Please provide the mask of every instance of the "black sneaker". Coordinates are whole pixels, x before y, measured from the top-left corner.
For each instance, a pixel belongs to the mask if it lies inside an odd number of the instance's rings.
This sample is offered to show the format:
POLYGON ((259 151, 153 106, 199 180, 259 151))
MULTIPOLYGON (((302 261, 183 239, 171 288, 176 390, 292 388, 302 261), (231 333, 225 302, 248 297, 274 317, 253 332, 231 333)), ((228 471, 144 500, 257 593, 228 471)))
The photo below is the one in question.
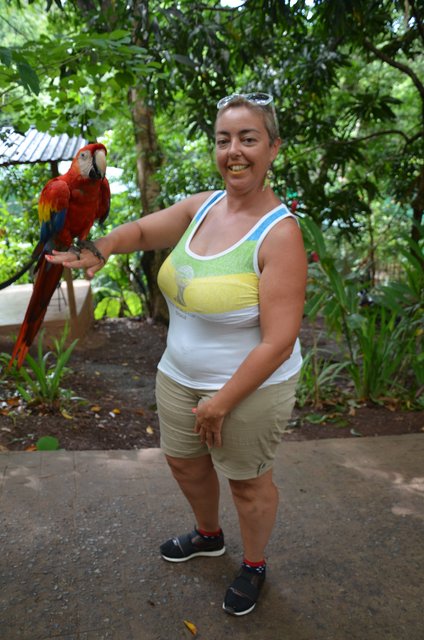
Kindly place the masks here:
POLYGON ((223 605, 223 609, 228 613, 232 615, 239 616, 245 615, 249 613, 255 608, 259 595, 261 589, 265 580, 265 572, 261 575, 250 571, 243 567, 241 567, 240 571, 228 589, 226 593, 223 605))
POLYGON ((184 562, 196 556, 207 556, 216 557, 225 554, 224 537, 222 531, 220 535, 209 538, 203 536, 195 529, 190 533, 172 538, 160 546, 160 553, 165 560, 172 562, 184 562))

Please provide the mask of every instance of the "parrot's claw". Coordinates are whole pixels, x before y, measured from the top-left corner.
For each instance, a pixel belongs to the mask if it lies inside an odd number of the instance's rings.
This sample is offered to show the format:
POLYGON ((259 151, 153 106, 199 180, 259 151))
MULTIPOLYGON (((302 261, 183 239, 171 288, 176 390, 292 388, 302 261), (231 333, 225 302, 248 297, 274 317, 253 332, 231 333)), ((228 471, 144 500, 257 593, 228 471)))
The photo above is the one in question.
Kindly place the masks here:
POLYGON ((102 253, 100 251, 92 241, 88 240, 78 240, 77 244, 80 250, 85 249, 89 250, 98 260, 103 262, 103 264, 106 264, 106 260, 102 253))
POLYGON ((81 249, 80 247, 75 245, 71 245, 68 249, 68 252, 75 254, 77 260, 80 260, 81 256, 81 249))

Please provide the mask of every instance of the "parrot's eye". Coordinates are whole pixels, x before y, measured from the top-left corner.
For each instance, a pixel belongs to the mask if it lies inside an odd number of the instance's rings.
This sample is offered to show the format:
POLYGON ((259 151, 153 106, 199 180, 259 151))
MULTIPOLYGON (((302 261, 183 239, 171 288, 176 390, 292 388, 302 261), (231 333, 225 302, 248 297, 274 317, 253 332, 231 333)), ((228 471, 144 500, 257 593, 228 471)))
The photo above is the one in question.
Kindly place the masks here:
POLYGON ((86 159, 87 155, 87 152, 82 152, 80 155, 80 156, 82 159, 86 159))

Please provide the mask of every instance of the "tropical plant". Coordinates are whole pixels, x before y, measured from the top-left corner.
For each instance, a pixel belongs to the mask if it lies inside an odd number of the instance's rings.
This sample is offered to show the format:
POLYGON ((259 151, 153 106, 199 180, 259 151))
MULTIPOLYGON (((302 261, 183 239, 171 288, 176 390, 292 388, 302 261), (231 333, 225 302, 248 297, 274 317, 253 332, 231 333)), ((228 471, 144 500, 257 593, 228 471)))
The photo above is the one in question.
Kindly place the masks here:
POLYGON ((399 318, 397 314, 382 307, 370 309, 365 315, 355 314, 348 319, 354 339, 354 347, 353 356, 349 363, 348 370, 353 381, 358 399, 370 399, 377 402, 382 398, 405 397, 411 396, 411 389, 407 387, 409 375, 415 356, 416 339, 413 323, 406 317, 399 318))
POLYGON ((0 360, 4 366, 3 376, 13 379, 17 391, 27 403, 42 403, 51 405, 59 401, 63 398, 69 398, 72 393, 69 389, 65 389, 63 385, 64 378, 70 371, 67 364, 78 341, 77 339, 73 340, 70 345, 66 347, 66 343, 69 333, 69 326, 66 325, 60 337, 53 340, 54 349, 43 354, 43 346, 44 330, 40 332, 37 343, 37 354, 35 359, 31 354, 27 354, 24 365, 18 368, 14 362, 9 369, 10 354, 0 354, 0 360))
POLYGON ((360 288, 362 283, 353 274, 343 275, 336 254, 330 252, 322 232, 312 220, 302 219, 307 245, 317 253, 318 261, 310 264, 308 286, 308 299, 304 311, 312 321, 322 314, 328 330, 341 342, 336 359, 342 366, 339 370, 334 363, 334 353, 330 363, 321 361, 318 366, 314 351, 307 360, 304 377, 336 375, 345 367, 353 380, 357 399, 378 401, 383 397, 403 397, 415 401, 422 382, 420 367, 422 359, 423 275, 420 266, 419 245, 410 240, 402 248, 402 253, 407 261, 405 269, 407 276, 403 281, 386 284, 373 292, 368 305, 361 307, 360 288), (413 251, 407 248, 413 243, 413 251))
POLYGON ((315 409, 322 409, 325 404, 329 401, 340 395, 340 390, 343 385, 342 381, 341 374, 348 366, 348 362, 333 362, 328 354, 322 354, 315 345, 305 353, 300 376, 296 396, 298 406, 303 407, 310 404, 315 409))

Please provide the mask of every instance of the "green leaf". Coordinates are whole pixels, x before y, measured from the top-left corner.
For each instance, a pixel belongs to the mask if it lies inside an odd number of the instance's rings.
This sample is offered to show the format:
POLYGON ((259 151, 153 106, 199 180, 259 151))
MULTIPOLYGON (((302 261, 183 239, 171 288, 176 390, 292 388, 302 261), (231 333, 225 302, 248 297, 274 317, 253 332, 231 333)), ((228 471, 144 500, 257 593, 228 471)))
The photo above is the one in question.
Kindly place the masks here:
POLYGON ((111 318, 118 317, 120 312, 121 306, 121 301, 117 298, 109 298, 108 304, 107 307, 107 316, 111 318))
POLYGON ((305 416, 305 420, 306 420, 312 424, 320 424, 326 422, 327 418, 327 414, 307 414, 309 415, 305 416))
POLYGON ((95 319, 98 320, 104 317, 106 313, 109 299, 109 297, 105 297, 96 305, 94 315, 95 319))
POLYGON ((26 62, 17 62, 17 68, 21 81, 23 85, 27 90, 27 91, 35 93, 37 96, 40 92, 40 85, 38 76, 34 69, 26 62))
POLYGON ((321 261, 327 254, 325 243, 324 236, 319 226, 310 218, 306 217, 301 219, 301 225, 307 232, 311 238, 315 249, 321 261))
POLYGON ((5 65, 10 68, 12 61, 12 51, 8 48, 4 47, 0 47, 0 61, 5 65))
POLYGON ((37 450, 44 451, 51 451, 59 449, 59 442, 57 438, 52 436, 41 436, 36 443, 37 450))
POLYGON ((139 296, 135 292, 129 291, 125 291, 123 295, 124 299, 129 311, 129 316, 139 316, 142 312, 142 304, 139 296))

